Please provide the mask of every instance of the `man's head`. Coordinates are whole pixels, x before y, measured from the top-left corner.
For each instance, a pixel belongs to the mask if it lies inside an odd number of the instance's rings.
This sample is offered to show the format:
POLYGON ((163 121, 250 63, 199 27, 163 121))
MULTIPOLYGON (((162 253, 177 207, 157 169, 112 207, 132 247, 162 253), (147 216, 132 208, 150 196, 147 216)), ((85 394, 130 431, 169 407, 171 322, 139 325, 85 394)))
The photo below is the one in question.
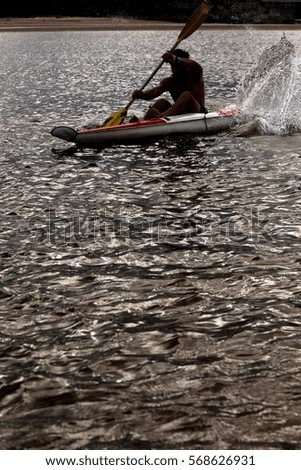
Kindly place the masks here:
POLYGON ((173 55, 177 57, 176 61, 170 64, 171 66, 173 76, 178 78, 179 79, 183 80, 186 76, 187 75, 187 71, 185 67, 183 68, 181 65, 180 60, 183 59, 189 59, 190 56, 188 52, 184 50, 180 49, 176 49, 173 51, 173 55))
POLYGON ((189 58, 190 56, 188 52, 182 49, 178 48, 179 49, 175 49, 173 52, 174 55, 180 58, 189 58))

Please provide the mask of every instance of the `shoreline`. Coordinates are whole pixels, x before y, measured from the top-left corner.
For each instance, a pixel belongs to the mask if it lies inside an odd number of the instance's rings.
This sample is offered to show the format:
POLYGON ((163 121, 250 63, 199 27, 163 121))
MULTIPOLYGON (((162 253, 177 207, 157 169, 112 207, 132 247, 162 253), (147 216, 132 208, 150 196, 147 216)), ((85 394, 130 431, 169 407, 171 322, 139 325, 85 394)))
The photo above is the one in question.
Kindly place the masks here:
MULTIPOLYGON (((19 18, 7 17, 9 18, 0 18, 0 32, 36 32, 43 31, 47 32, 56 31, 108 31, 131 30, 179 30, 186 23, 178 23, 163 21, 156 21, 127 18, 111 18, 89 17, 41 17, 19 18)), ((301 23, 287 24, 233 24, 211 23, 204 23, 201 29, 212 30, 241 30, 245 29, 264 30, 301 30, 301 23)))

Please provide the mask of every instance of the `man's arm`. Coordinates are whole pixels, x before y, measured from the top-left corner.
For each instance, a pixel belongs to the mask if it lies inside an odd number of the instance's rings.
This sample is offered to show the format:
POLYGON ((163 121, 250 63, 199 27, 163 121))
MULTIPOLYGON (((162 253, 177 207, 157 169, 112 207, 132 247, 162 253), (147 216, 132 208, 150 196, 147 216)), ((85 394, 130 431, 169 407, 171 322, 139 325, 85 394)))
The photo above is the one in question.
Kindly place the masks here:
POLYGON ((152 88, 148 89, 144 91, 139 90, 135 90, 132 94, 132 98, 135 99, 140 99, 148 101, 152 100, 158 97, 164 93, 166 91, 168 91, 168 77, 167 79, 163 79, 158 85, 152 88))

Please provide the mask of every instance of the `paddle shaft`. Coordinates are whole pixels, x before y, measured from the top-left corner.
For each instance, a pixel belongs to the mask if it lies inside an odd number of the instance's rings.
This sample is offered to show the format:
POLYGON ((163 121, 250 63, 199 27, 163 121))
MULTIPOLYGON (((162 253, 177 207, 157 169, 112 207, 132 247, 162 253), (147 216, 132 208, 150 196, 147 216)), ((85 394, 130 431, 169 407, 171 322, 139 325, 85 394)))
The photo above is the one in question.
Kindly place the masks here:
MULTIPOLYGON (((143 91, 144 89, 152 79, 154 77, 165 62, 162 60, 150 75, 140 88, 139 91, 143 91)), ((133 97, 125 107, 126 110, 128 110, 130 106, 134 103, 135 99, 133 97)), ((174 45, 170 50, 171 53, 175 50, 180 42, 178 39, 177 41, 174 45)))

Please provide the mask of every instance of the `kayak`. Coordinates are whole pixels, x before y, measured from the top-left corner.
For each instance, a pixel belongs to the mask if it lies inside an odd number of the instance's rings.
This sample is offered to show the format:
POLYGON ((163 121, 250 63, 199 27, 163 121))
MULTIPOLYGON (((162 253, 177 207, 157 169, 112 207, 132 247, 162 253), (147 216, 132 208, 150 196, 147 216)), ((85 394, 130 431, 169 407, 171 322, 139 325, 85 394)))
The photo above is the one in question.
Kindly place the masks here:
POLYGON ((234 126, 237 122, 237 116, 241 111, 237 108, 213 112, 205 113, 189 113, 189 114, 158 118, 149 120, 143 120, 132 123, 126 123, 109 127, 99 127, 88 129, 76 130, 67 126, 59 126, 52 129, 51 134, 55 137, 70 142, 76 143, 78 147, 87 147, 94 148, 121 143, 134 143, 149 138, 157 138, 174 134, 188 134, 211 135, 224 131, 234 126))

